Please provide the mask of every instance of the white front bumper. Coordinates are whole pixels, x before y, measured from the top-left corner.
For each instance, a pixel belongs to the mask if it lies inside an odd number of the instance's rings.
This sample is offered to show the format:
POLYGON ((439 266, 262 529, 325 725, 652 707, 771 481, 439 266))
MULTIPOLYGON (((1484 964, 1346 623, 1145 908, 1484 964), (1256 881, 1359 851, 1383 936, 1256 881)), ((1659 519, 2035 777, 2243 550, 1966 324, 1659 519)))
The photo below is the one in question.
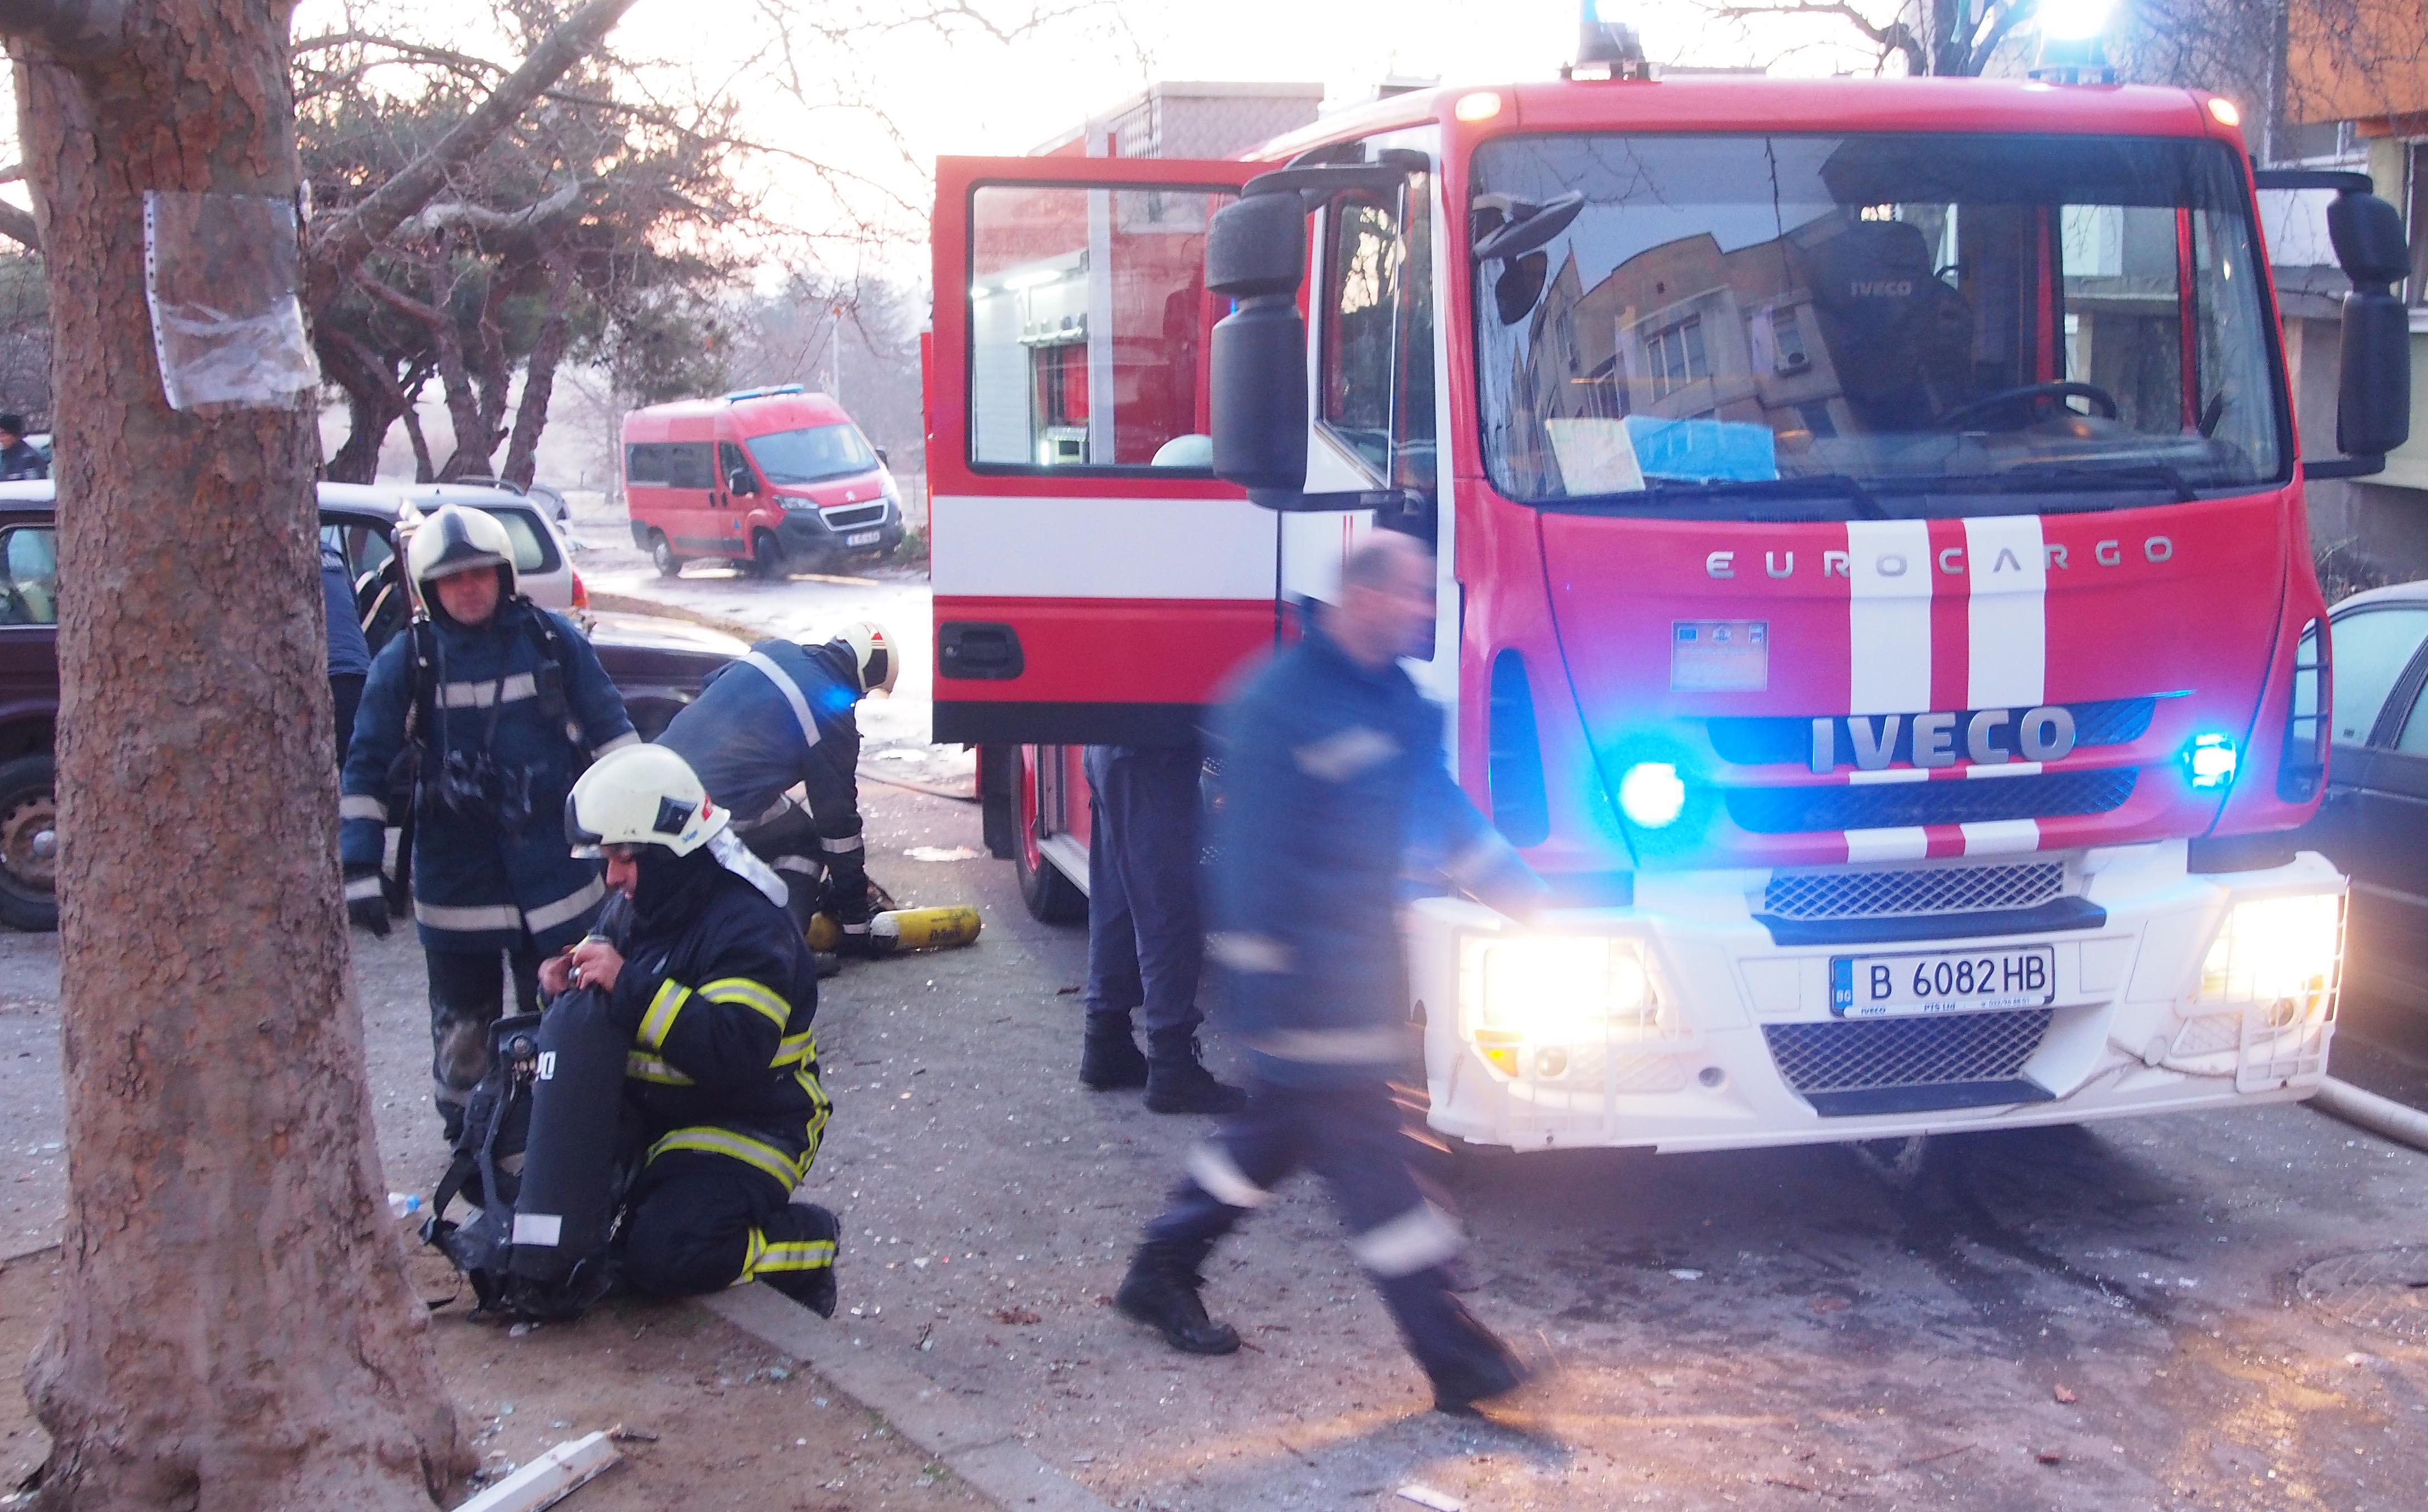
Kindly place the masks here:
MULTIPOLYGON (((1562 913, 1547 931, 1636 938, 1664 1009, 1654 1032, 1519 1046, 1495 1065, 1474 1044, 1472 947, 1513 927, 1497 914, 1467 901, 1426 899, 1408 910, 1411 988, 1424 1031, 1431 1126, 1470 1143, 1530 1149, 1567 1146, 1649 1146, 1670 1151, 1745 1147, 2086 1121, 2127 1114, 2294 1100, 2308 1096, 2323 1077, 2336 1004, 2332 982, 2291 1013, 2278 1003, 2202 999, 2203 965, 2232 906, 2256 898, 2342 896, 2346 881, 2315 852, 2273 870, 2213 875, 2189 873, 2182 841, 2088 853, 2070 859, 2107 919, 2096 929, 1995 937, 2054 947, 2057 997, 2017 1076, 2044 1099, 1914 1112, 1866 1111, 1826 1117, 1790 1084, 1773 1055, 1771 1031, 1809 1047, 1853 1030, 1901 1059, 1888 1036, 1927 1034, 1954 1017, 1863 1020, 1851 1027, 1831 1015, 1830 956, 1965 950, 1968 939, 1780 947, 1753 915, 1765 872, 1639 874, 1634 907, 1562 913)), ((1931 1102, 1927 1068, 1920 1085, 1896 1094, 1894 1074, 1879 1101, 1931 1102)))

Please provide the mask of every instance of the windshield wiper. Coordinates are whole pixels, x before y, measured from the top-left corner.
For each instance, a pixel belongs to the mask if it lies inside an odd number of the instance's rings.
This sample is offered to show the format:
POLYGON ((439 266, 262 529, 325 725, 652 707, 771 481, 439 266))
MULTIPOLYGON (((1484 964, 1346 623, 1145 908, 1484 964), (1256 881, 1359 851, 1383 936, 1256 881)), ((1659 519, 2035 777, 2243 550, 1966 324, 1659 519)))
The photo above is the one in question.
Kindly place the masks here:
POLYGON ((1783 476, 1770 479, 1702 480, 1649 480, 1646 493, 1650 496, 1690 494, 1706 497, 1731 496, 1774 498, 1793 498, 1816 494, 1833 496, 1846 501, 1857 513, 1867 519, 1881 520, 1891 517, 1863 480, 1844 473, 1783 476))
POLYGON ((2049 463, 2029 464, 1982 475, 1948 474, 1932 477, 1881 480, 1898 492, 1986 493, 2057 491, 2085 491, 2106 487, 2164 488, 2174 492, 2178 502, 2195 502, 2201 497, 2196 488, 2172 464, 2157 463, 2108 464, 2049 463))

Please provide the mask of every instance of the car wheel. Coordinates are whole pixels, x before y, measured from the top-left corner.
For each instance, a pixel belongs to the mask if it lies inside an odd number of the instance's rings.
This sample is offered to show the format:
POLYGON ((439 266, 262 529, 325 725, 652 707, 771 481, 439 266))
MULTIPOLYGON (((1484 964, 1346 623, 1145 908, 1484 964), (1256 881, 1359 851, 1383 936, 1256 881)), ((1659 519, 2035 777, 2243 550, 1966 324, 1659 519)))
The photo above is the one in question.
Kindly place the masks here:
POLYGON ((680 575, 681 562, 672 550, 670 543, 663 531, 652 530, 649 540, 649 548, 652 561, 658 573, 662 577, 672 578, 680 575))
POLYGON ((0 922, 21 931, 48 932, 57 929, 57 871, 58 842, 54 762, 48 755, 24 756, 0 765, 0 922))
POLYGON ((768 580, 782 580, 786 576, 787 561, 784 552, 772 533, 761 530, 753 537, 753 548, 749 565, 754 576, 768 580))
POLYGON ((1029 914, 1040 922, 1064 924, 1084 921, 1088 914, 1088 896, 1043 855, 1038 842, 1039 801, 1033 768, 1023 758, 1016 791, 1018 835, 1012 856, 1021 895, 1029 914))

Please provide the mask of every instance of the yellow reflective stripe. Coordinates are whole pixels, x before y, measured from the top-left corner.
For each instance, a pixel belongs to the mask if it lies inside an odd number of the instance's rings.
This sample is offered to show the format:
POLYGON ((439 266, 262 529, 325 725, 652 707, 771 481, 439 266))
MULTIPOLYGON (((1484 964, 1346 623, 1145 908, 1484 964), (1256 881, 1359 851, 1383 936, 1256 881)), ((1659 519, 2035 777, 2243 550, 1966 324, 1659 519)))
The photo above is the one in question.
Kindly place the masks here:
POLYGON ((813 1162, 822 1143, 823 1132, 830 1117, 832 1103, 810 1065, 806 1064, 795 1074, 796 1081, 808 1095, 812 1104, 811 1114, 805 1126, 807 1146, 800 1161, 805 1172, 813 1162))
POLYGON ((789 1006, 785 1000, 762 984, 747 979, 736 977, 717 980, 707 984, 699 990, 698 996, 706 1000, 723 1003, 736 1003, 751 1007, 772 1020, 780 1032, 788 1025, 789 1006))
POLYGON ((679 1011, 691 995, 690 990, 671 979, 664 982, 653 999, 639 1027, 636 1038, 641 1045, 650 1049, 662 1049, 679 1011))
POLYGON ((790 1065, 814 1061, 816 1054, 813 1033, 806 1031, 798 1034, 788 1036, 780 1042, 778 1053, 770 1064, 770 1069, 779 1069, 790 1065))
POLYGON ((830 1267, 834 1260, 837 1246, 833 1241, 810 1241, 767 1243, 759 1239, 754 1229, 753 1237, 761 1253, 752 1259, 749 1265, 749 1274, 812 1270, 830 1267))
POLYGON ((628 1051, 626 1075, 631 1078, 665 1085, 686 1086, 695 1084, 693 1079, 662 1059, 637 1049, 628 1051))
POLYGON ((738 1285, 751 1278, 761 1259, 768 1247, 761 1229, 754 1227, 746 1230, 746 1247, 745 1263, 734 1284, 738 1285))
POLYGON ((662 1138, 648 1151, 649 1161, 674 1150, 689 1150, 726 1156, 755 1167, 782 1182, 788 1193, 802 1180, 802 1165, 777 1147, 747 1136, 714 1127, 697 1126, 676 1130, 662 1138))

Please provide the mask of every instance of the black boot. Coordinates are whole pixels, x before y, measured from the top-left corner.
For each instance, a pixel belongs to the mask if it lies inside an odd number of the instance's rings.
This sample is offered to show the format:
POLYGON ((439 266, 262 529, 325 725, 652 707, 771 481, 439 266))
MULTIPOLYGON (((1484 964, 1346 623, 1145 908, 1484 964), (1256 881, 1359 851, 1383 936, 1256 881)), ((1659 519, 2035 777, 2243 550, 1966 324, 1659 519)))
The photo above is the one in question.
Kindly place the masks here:
MULTIPOLYGON (((796 1301, 827 1319, 833 1317, 838 1302, 838 1291, 831 1260, 827 1265, 796 1270, 772 1270, 760 1273, 757 1278, 780 1293, 796 1301)), ((820 1205, 797 1201, 789 1205, 783 1216, 797 1221, 786 1223, 772 1219, 773 1239, 826 1240, 840 1247, 840 1223, 835 1213, 820 1205)))
POLYGON ((1446 1290, 1427 1311, 1433 1314, 1419 1357, 1435 1390, 1435 1410, 1454 1415, 1471 1415, 1478 1404, 1517 1390, 1527 1382, 1530 1373, 1516 1355, 1446 1290))
POLYGON ((1247 1096, 1243 1090, 1219 1081, 1201 1065, 1193 1031, 1157 1031, 1151 1035, 1151 1053, 1148 1059, 1144 1104, 1149 1111, 1160 1114, 1230 1114, 1246 1107, 1247 1096))
POLYGON ((1079 1076, 1084 1085, 1094 1091, 1145 1087, 1149 1080, 1149 1065, 1136 1045, 1128 1014, 1092 1013, 1088 1016, 1079 1076))
POLYGON ((1174 1350, 1216 1357, 1237 1352, 1241 1340, 1231 1326, 1210 1321, 1198 1292, 1203 1282, 1192 1261, 1174 1246, 1151 1242, 1140 1244, 1114 1299, 1115 1307, 1127 1317, 1156 1328, 1174 1350))

